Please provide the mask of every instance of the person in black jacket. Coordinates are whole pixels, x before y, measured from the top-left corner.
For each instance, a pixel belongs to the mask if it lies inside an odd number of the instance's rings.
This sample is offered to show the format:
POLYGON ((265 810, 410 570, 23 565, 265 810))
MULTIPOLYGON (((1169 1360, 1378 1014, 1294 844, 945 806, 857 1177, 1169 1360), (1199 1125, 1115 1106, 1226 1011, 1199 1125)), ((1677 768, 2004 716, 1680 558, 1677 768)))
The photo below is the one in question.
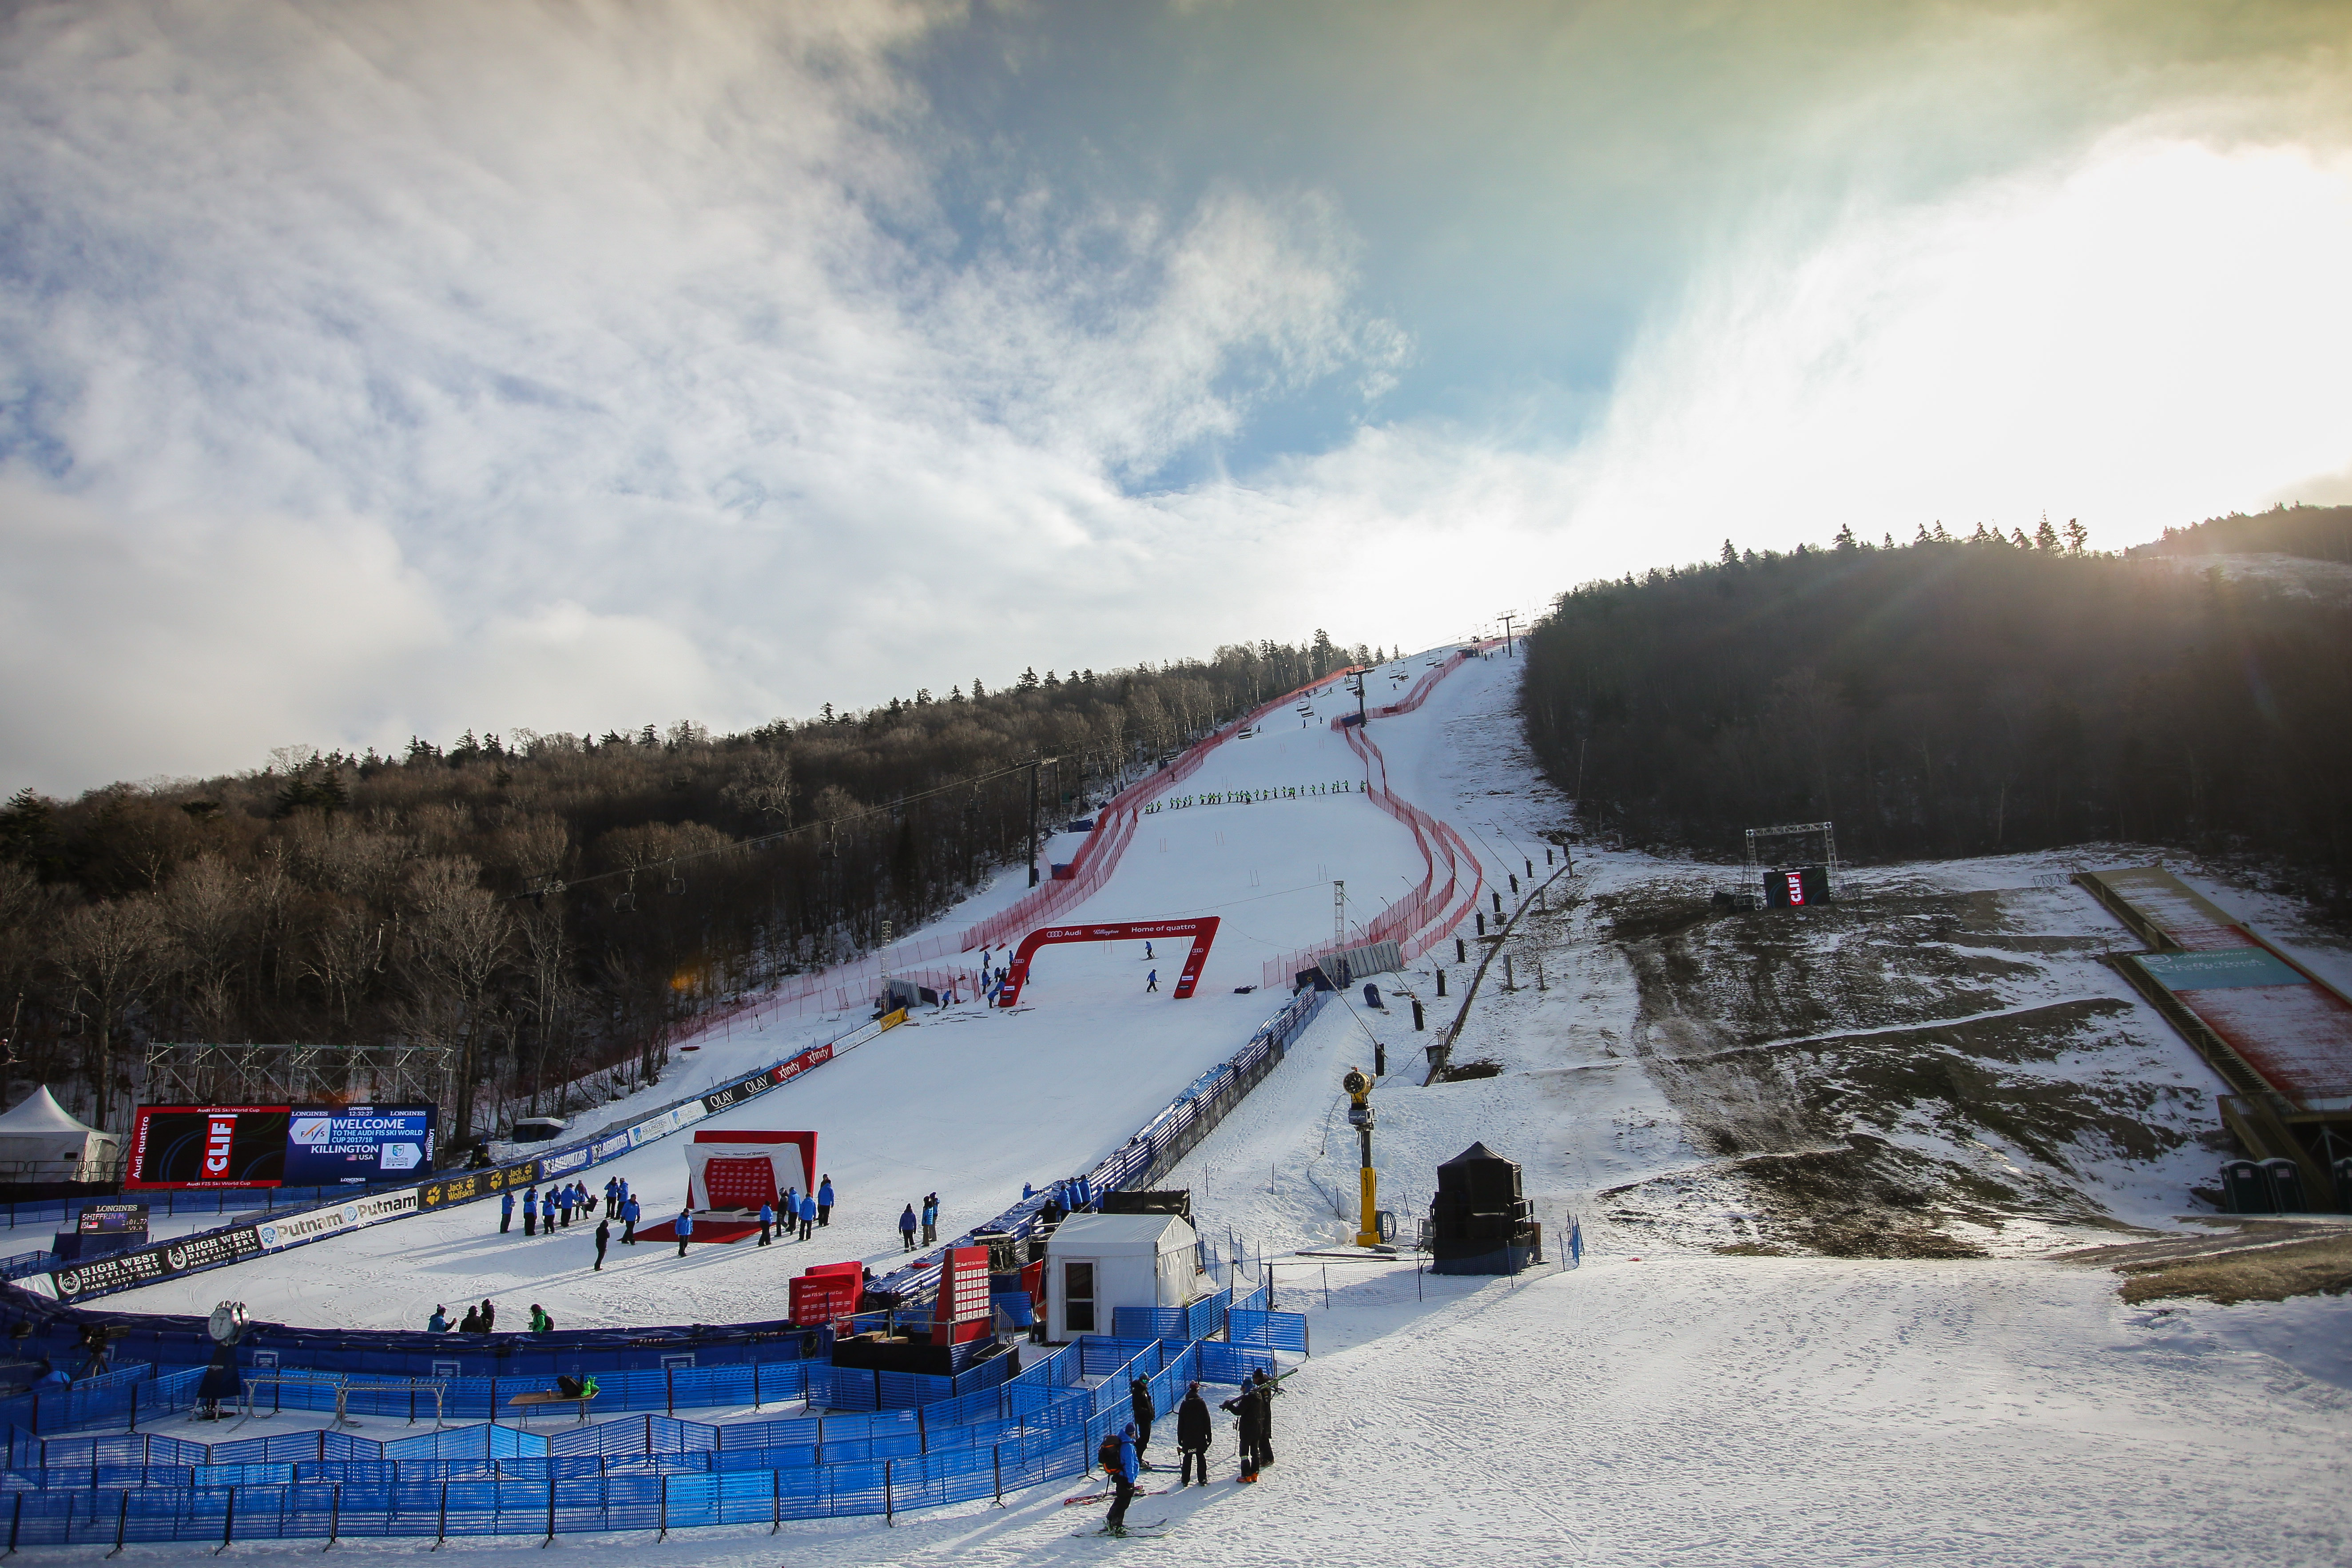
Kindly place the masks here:
POLYGON ((1131 1379, 1130 1404, 1137 1433, 1135 1447, 1139 1461, 1142 1460, 1149 1445, 1152 1425, 1157 1414, 1148 1382, 1140 1376, 1131 1379))
POLYGON ((1275 1461, 1271 1447, 1272 1399, 1279 1392, 1277 1384, 1262 1365, 1255 1371, 1252 1386, 1258 1403, 1257 1418, 1254 1428, 1256 1441, 1255 1468, 1270 1468, 1275 1461))
POLYGON ((1212 1418, 1198 1382, 1191 1383, 1177 1412, 1176 1437, 1181 1454, 1180 1487, 1192 1483, 1197 1468, 1198 1485, 1207 1486, 1206 1458, 1213 1436, 1212 1418))
POLYGON ((1258 1478, 1258 1451, 1257 1426, 1263 1416, 1264 1395, 1255 1384, 1244 1383, 1241 1391, 1233 1398, 1223 1403, 1222 1407, 1235 1416, 1241 1463, 1240 1481, 1253 1484, 1258 1478))

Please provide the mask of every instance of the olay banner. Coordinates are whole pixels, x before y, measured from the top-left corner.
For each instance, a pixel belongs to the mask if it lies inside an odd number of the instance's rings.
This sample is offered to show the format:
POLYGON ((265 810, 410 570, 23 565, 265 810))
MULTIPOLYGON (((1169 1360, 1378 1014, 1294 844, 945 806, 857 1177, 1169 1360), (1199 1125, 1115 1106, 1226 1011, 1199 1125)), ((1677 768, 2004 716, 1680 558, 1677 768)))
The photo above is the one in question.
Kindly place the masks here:
POLYGON ((283 1183, 290 1114, 289 1106, 141 1106, 136 1110, 124 1187, 137 1189, 276 1186, 283 1183))
POLYGON ((752 1076, 704 1097, 701 1103, 706 1115, 718 1113, 766 1091, 778 1081, 771 1069, 752 1076))

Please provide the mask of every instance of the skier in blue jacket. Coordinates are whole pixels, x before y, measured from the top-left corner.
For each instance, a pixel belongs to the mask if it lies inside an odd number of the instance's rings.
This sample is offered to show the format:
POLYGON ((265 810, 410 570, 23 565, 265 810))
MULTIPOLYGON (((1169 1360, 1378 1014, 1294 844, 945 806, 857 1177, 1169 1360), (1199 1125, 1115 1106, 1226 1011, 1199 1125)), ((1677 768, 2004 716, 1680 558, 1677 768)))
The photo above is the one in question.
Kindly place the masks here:
POLYGON ((819 1214, 819 1206, 808 1194, 803 1194, 800 1203, 800 1240, 806 1241, 811 1239, 819 1214))
POLYGON ((1134 1496, 1139 1464, 1136 1447, 1137 1428, 1130 1421, 1115 1440, 1107 1435, 1097 1456, 1107 1472, 1115 1494, 1106 1524, 1106 1534, 1123 1537, 1126 1513, 1134 1496))
POLYGON ((505 1234, 509 1231, 514 1215, 516 1204, 515 1196, 510 1190, 502 1194, 500 1205, 500 1233, 505 1234))
POLYGON ((766 1247, 771 1245, 772 1232, 775 1217, 775 1208, 768 1202, 764 1200, 759 1211, 760 1236, 758 1246, 766 1247))
POLYGON ((834 1188, 828 1173, 824 1178, 815 1195, 818 1208, 817 1222, 820 1227, 829 1226, 830 1211, 835 1200, 834 1188))

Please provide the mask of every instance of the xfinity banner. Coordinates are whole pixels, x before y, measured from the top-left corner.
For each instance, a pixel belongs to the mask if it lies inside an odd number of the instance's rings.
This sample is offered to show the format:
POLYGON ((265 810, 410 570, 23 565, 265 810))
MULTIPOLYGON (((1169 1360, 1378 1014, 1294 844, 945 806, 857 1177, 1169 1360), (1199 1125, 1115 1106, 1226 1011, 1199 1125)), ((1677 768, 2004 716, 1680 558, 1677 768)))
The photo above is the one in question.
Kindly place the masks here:
POLYGON ((375 1106, 353 1105, 342 1107, 296 1107, 290 1113, 283 1181, 289 1186, 363 1185, 420 1175, 431 1170, 436 1110, 429 1105, 375 1106))

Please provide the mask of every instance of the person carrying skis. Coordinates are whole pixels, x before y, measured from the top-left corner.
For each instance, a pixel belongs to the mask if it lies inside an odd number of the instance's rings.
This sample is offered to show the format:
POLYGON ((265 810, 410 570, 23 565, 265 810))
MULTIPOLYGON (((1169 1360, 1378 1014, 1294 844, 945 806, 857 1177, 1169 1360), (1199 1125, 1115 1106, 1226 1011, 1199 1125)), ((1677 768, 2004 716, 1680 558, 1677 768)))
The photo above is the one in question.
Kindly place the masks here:
POLYGON ((537 1189, 535 1185, 527 1189, 523 1198, 522 1208, 526 1237, 536 1235, 538 1194, 537 1189))
POLYGON ((1255 1429, 1257 1436, 1257 1464, 1259 1468, 1270 1468, 1275 1462, 1271 1446, 1272 1400, 1279 1392, 1278 1384, 1264 1366, 1255 1370, 1253 1383, 1259 1403, 1259 1413, 1255 1429))
POLYGON ((811 1239, 818 1215, 818 1205, 806 1194, 801 1197, 800 1211, 800 1240, 806 1241, 811 1239))
POLYGON ((772 1232, 775 1218, 775 1209, 770 1202, 763 1199, 758 1214, 760 1235, 757 1245, 763 1247, 771 1245, 772 1232))
POLYGON ((499 1234, 506 1234, 509 1231, 514 1215, 516 1205, 515 1195, 509 1190, 501 1195, 499 1234))
POLYGON ((1139 1463, 1148 1450, 1152 1425, 1157 1414, 1148 1381, 1140 1375, 1132 1379, 1130 1384, 1130 1406, 1137 1435, 1136 1448, 1139 1463))
POLYGON ((828 1173, 823 1179, 815 1197, 818 1209, 817 1222, 820 1227, 829 1226, 830 1211, 835 1203, 835 1191, 828 1173))
POLYGON ((922 1234, 922 1244, 927 1247, 935 1244, 940 1204, 937 1193, 926 1194, 921 1214, 922 1234))
POLYGON ((914 1250, 918 1222, 913 1205, 909 1204, 904 1209, 898 1222, 898 1227, 902 1239, 902 1250, 914 1250))
POLYGON ((1192 1483, 1197 1470, 1197 1484, 1207 1486, 1206 1459, 1213 1435, 1212 1418, 1198 1382, 1191 1383, 1177 1412, 1176 1439, 1180 1448, 1180 1487, 1192 1483))
POLYGON ((687 1255, 688 1246, 693 1228, 693 1218, 690 1207, 682 1206, 680 1214, 674 1225, 674 1229, 678 1244, 678 1257, 682 1258, 687 1255))
POLYGON ((593 1271, 600 1271, 607 1251, 611 1233, 609 1218, 600 1218, 594 1235, 595 1257, 593 1271))
POLYGON ((1258 1479, 1256 1428, 1262 1405, 1262 1395, 1255 1384, 1246 1383, 1236 1395, 1222 1404, 1222 1408, 1235 1415, 1241 1466, 1240 1481, 1244 1484, 1255 1483, 1258 1479))
POLYGON ((1107 1518, 1105 1533, 1117 1537, 1125 1535, 1124 1518, 1135 1494, 1139 1464, 1134 1441, 1136 1428, 1129 1423, 1119 1435, 1107 1433, 1098 1449, 1097 1458, 1113 1488, 1114 1499, 1107 1518))

